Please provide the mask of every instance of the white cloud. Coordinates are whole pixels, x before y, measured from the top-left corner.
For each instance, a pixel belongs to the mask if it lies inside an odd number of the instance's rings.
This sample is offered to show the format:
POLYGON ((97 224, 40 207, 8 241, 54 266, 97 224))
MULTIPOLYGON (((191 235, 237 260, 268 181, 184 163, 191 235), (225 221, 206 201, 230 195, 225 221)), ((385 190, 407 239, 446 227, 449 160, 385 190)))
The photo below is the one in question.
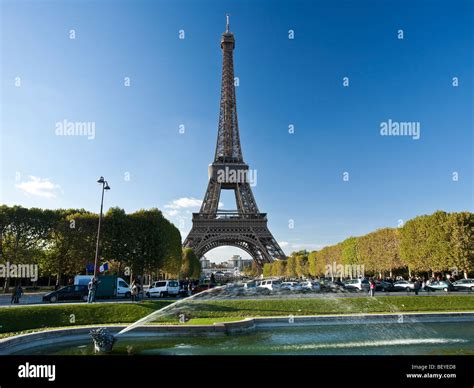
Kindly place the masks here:
MULTIPOLYGON (((181 197, 183 198, 176 199, 163 206, 167 209, 177 210, 190 208, 194 208, 201 207, 203 201, 195 198, 181 197)), ((218 207, 221 208, 225 205, 221 202, 219 202, 218 207)), ((170 213, 170 211, 167 212, 170 213)), ((190 213, 189 210, 188 213, 190 213)))
POLYGON ((53 183, 50 179, 37 177, 33 176, 28 176, 29 180, 15 184, 15 187, 23 191, 26 195, 30 195, 39 197, 50 198, 56 198, 56 190, 60 189, 60 185, 53 183))
POLYGON ((165 205, 165 208, 169 209, 173 209, 175 210, 187 208, 200 207, 202 203, 202 201, 198 199, 193 198, 181 197, 183 198, 176 199, 165 205))
MULTIPOLYGON (((202 204, 202 200, 190 197, 182 197, 171 201, 164 205, 164 212, 165 217, 169 218, 177 225, 181 232, 183 236, 187 235, 191 227, 192 223, 192 213, 198 211, 202 204)), ((222 202, 219 202, 219 209, 223 206, 222 202)))
POLYGON ((282 242, 278 242, 278 244, 281 245, 279 246, 283 248, 289 246, 289 242, 285 241, 280 241, 282 242))

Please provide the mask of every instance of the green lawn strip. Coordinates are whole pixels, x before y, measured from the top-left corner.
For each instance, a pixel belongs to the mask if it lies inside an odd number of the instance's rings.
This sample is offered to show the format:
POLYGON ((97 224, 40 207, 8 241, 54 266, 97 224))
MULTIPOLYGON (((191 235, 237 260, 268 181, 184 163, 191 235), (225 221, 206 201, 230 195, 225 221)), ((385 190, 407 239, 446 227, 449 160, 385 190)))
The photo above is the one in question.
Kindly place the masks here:
MULTIPOLYGON (((163 316, 154 318, 155 323, 179 323, 179 315, 182 314, 191 319, 187 324, 210 324, 217 322, 242 319, 248 317, 268 317, 296 315, 316 315, 339 314, 419 312, 451 312, 474 311, 474 296, 426 296, 422 297, 410 296, 382 296, 374 298, 362 297, 340 298, 334 297, 320 298, 264 299, 242 300, 237 299, 229 300, 204 300, 184 302, 163 316)), ((101 304, 55 305, 0 309, 0 333, 15 332, 40 328, 87 325, 94 324, 131 323, 170 303, 166 301, 145 301, 136 304, 124 303, 119 304, 105 303, 101 304), (70 321, 74 314, 74 322, 70 321)))
POLYGON ((227 317, 233 317, 237 316, 244 317, 273 316, 343 314, 398 312, 420 312, 429 311, 433 312, 452 311, 474 311, 474 297, 458 296, 429 296, 425 297, 407 296, 396 296, 386 297, 382 296, 374 298, 365 297, 355 298, 325 298, 279 299, 200 301, 181 307, 182 312, 192 318, 227 317))

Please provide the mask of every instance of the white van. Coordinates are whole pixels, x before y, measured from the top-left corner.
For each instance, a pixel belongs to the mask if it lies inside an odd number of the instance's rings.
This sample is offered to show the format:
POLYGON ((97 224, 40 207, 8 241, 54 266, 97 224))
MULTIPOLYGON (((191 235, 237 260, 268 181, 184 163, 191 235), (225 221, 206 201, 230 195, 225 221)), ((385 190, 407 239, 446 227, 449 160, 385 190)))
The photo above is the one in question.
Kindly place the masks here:
POLYGON ((146 295, 148 297, 159 297, 174 296, 178 296, 180 289, 179 282, 176 280, 163 280, 161 281, 157 281, 153 282, 149 289, 147 290, 146 295))
POLYGON ((267 280, 262 280, 257 282, 257 288, 263 289, 261 288, 263 288, 267 289, 271 291, 279 289, 281 285, 281 280, 275 279, 269 279, 267 280))

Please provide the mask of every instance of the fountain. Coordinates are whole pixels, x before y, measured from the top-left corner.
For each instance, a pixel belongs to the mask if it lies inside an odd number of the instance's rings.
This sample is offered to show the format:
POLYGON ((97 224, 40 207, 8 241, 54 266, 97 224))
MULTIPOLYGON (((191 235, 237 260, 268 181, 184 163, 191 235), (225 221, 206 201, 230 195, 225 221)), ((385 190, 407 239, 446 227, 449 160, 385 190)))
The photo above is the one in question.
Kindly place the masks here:
POLYGON ((96 329, 92 329, 90 333, 94 343, 94 351, 97 352, 108 353, 112 351, 113 346, 117 339, 111 334, 107 328, 98 328, 96 329))
POLYGON ((218 293, 229 286, 225 285, 205 290, 196 294, 177 301, 158 310, 133 323, 120 331, 115 336, 111 334, 107 328, 100 328, 91 330, 90 334, 93 340, 94 346, 95 352, 110 353, 113 347, 117 340, 117 337, 124 334, 137 327, 145 324, 163 315, 174 308, 190 300, 201 297, 206 294, 218 293))
POLYGON ((232 283, 227 285, 210 289, 176 301, 156 311, 125 327, 68 330, 65 335, 60 330, 27 334, 0 341, 0 354, 31 354, 86 355, 96 353, 110 354, 179 355, 299 355, 407 354, 474 354, 474 313, 409 313, 401 311, 387 298, 364 298, 363 303, 354 304, 345 302, 355 294, 346 290, 326 288, 320 291, 292 292, 278 289, 269 290, 239 283, 232 283), (287 307, 294 304, 283 302, 288 299, 319 299, 330 308, 334 305, 334 314, 310 316, 304 309, 305 303, 295 302, 294 312, 287 307), (180 324, 187 322, 185 318, 195 319, 220 316, 219 311, 231 313, 222 316, 233 316, 233 320, 225 322, 221 319, 215 324, 169 325, 178 315, 180 324), (251 307, 244 315, 240 309, 247 309, 246 303, 233 303, 230 300, 262 299, 262 310, 254 317, 251 307), (391 313, 375 313, 366 315, 367 310, 377 311, 380 304, 381 311, 390 306, 391 313), (269 316, 263 317, 262 311, 269 311, 269 316), (243 320, 234 320, 241 315, 243 320), (283 305, 279 309, 279 299, 283 305), (239 312, 234 317, 232 311, 239 312), (209 316, 206 311, 212 312, 209 316))

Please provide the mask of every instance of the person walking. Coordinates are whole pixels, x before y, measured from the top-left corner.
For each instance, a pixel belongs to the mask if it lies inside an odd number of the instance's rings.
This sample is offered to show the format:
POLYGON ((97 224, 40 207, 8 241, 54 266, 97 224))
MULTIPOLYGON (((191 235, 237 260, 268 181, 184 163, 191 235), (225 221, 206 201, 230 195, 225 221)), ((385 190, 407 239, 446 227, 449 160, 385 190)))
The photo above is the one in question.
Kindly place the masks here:
POLYGON ((88 291, 89 291, 88 295, 88 299, 87 303, 91 303, 95 302, 95 297, 98 284, 99 283, 96 277, 93 277, 89 283, 88 284, 88 291))
POLYGON ((188 296, 191 296, 192 294, 192 292, 193 286, 191 281, 189 281, 188 286, 188 296))
POLYGON ((11 299, 11 304, 18 304, 21 297, 23 293, 23 290, 20 283, 14 288, 11 299))
POLYGON ((16 295, 17 291, 17 287, 16 286, 13 290, 11 297, 11 304, 14 304, 15 302, 16 295))
POLYGON ((134 279, 131 285, 131 298, 132 302, 136 302, 137 301, 137 297, 139 290, 138 286, 135 280, 134 279))
POLYGON ((18 304, 23 293, 23 287, 22 289, 21 285, 20 283, 17 287, 16 294, 16 298, 15 303, 17 303, 18 304))
POLYGON ((375 289, 376 285, 374 280, 372 279, 370 279, 369 284, 369 295, 372 297, 374 297, 375 293, 375 289))
POLYGON ((414 289, 415 295, 418 295, 419 291, 421 287, 421 284, 418 278, 417 277, 414 283, 414 289))

